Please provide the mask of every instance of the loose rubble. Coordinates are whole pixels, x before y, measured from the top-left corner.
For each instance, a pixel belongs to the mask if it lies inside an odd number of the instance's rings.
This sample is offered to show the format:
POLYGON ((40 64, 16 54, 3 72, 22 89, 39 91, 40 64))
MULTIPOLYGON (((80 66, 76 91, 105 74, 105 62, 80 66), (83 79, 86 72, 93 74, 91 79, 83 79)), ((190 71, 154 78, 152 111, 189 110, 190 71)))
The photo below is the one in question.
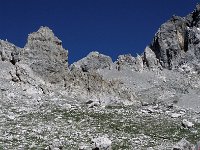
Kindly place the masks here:
POLYGON ((181 139, 173 148, 173 150, 194 150, 194 146, 189 142, 185 139, 181 139))

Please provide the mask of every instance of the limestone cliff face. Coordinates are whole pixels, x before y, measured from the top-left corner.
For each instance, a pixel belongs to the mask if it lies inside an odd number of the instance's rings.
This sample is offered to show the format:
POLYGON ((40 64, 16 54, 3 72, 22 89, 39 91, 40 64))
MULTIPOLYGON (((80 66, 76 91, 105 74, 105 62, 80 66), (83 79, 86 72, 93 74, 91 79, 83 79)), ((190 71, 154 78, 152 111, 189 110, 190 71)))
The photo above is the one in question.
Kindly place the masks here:
POLYGON ((134 91, 130 88, 124 85, 123 84, 120 80, 115 79, 107 80, 98 72, 106 69, 110 70, 115 69, 113 66, 114 64, 109 56, 104 55, 97 52, 91 52, 84 58, 75 63, 70 66, 70 72, 68 75, 67 86, 69 82, 71 84, 65 88, 70 92, 68 93, 75 93, 81 95, 86 99, 94 99, 98 100, 99 103, 104 105, 110 103, 117 103, 115 102, 124 103, 131 103, 135 102, 137 98, 134 94, 134 91))
MULTIPOLYGON (((99 149, 103 144, 105 149, 110 148, 111 141, 106 138, 97 138, 95 137, 104 134, 109 134, 116 146, 114 149, 147 149, 148 144, 153 149, 163 149, 170 148, 166 142, 173 143, 184 136, 193 141, 199 140, 200 112, 200 39, 200 6, 198 5, 194 12, 185 17, 179 17, 175 16, 161 26, 150 45, 146 47, 143 53, 134 57, 129 54, 120 55, 114 63, 110 57, 96 52, 91 52, 84 58, 74 63, 68 67, 68 51, 63 48, 61 42, 48 27, 41 27, 38 31, 31 33, 28 37, 27 43, 24 48, 20 48, 7 41, 0 40, 0 131, 1 135, 0 140, 0 148, 9 149, 78 149, 77 145, 87 142, 92 135, 96 138, 92 141, 94 145, 94 149, 99 149), (154 130, 158 128, 159 133, 154 130), (132 106, 125 107, 127 104, 132 106)), ((191 145, 186 140, 182 140, 172 149, 182 149, 186 148, 191 149, 191 145)), ((88 145, 79 149, 90 149, 88 145)))
POLYGON ((61 82, 63 82, 65 77, 65 73, 67 72, 68 68, 68 51, 63 48, 62 45, 62 41, 57 38, 51 30, 47 27, 41 27, 38 31, 33 33, 29 34, 27 43, 25 47, 21 53, 21 57, 22 57, 21 63, 28 64, 35 74, 40 77, 45 81, 53 84, 61 82))
POLYGON ((125 86, 120 81, 116 80, 107 80, 103 78, 103 76, 98 73, 98 70, 106 69, 106 68, 110 69, 113 64, 112 59, 108 56, 101 54, 97 52, 91 52, 88 56, 77 62, 68 67, 68 51, 62 47, 62 42, 54 34, 48 27, 41 27, 38 31, 33 33, 29 34, 28 38, 27 43, 24 48, 19 48, 9 42, 3 41, 0 42, 0 52, 1 60, 0 62, 3 70, 0 75, 4 80, 7 75, 8 82, 12 81, 17 85, 26 87, 26 84, 28 88, 33 87, 40 92, 42 90, 44 94, 48 94, 50 91, 54 92, 58 91, 68 93, 65 95, 71 95, 76 96, 80 99, 94 99, 98 100, 101 104, 111 102, 121 101, 122 102, 127 100, 131 102, 136 99, 134 94, 132 90, 125 86))
POLYGON ((185 63, 189 63, 194 62, 192 63, 198 64, 199 60, 199 47, 199 39, 200 41, 199 32, 200 18, 199 20, 200 12, 200 5, 197 5, 195 10, 190 14, 185 17, 174 16, 169 20, 166 23, 162 24, 155 36, 150 46, 153 51, 155 52, 156 56, 159 60, 160 64, 165 68, 170 69, 178 68, 179 67, 183 64, 185 63))
MULTIPOLYGON (((162 87, 164 93, 167 86, 170 91, 174 87, 181 87, 188 83, 188 88, 191 87, 198 89, 200 84, 198 75, 200 71, 200 31, 199 27, 200 6, 198 5, 194 12, 185 17, 174 16, 160 27, 151 44, 145 48, 144 53, 135 57, 128 55, 120 55, 115 62, 108 56, 96 52, 92 52, 82 59, 68 67, 68 51, 62 47, 62 41, 58 39, 49 27, 42 27, 37 31, 29 34, 27 42, 24 48, 20 48, 6 41, 0 40, 0 58, 1 70, 0 77, 3 83, 10 82, 21 86, 28 85, 28 87, 32 86, 39 90, 43 90, 43 93, 48 93, 48 91, 54 91, 64 92, 68 95, 73 95, 85 99, 97 99, 103 102, 106 98, 110 102, 117 100, 122 102, 127 100, 131 102, 135 101, 139 97, 147 91, 155 89, 159 98, 160 94, 156 87, 162 87), (183 83, 179 81, 175 81, 181 74, 174 73, 173 69, 186 73, 188 78, 183 83), (195 84, 191 78, 199 80, 195 84), (167 83, 167 77, 163 74, 168 74, 169 78, 167 83), (196 74, 189 77, 189 74, 196 74), (152 81, 148 79, 151 77, 152 81), (134 92, 137 91, 138 95, 134 92), (173 86, 171 89, 171 83, 173 86)), ((173 94, 174 93, 181 91, 174 88, 173 94)))

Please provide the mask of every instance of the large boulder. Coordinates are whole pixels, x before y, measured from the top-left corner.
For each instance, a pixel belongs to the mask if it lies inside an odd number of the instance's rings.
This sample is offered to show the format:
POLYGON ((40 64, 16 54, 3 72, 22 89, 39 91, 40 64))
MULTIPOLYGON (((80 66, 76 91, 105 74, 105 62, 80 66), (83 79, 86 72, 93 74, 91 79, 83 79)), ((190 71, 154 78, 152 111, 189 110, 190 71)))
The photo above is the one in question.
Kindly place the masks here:
POLYGON ((111 150, 112 148, 111 147, 112 141, 106 137, 104 136, 102 137, 100 137, 92 139, 93 146, 92 149, 95 150, 111 150))

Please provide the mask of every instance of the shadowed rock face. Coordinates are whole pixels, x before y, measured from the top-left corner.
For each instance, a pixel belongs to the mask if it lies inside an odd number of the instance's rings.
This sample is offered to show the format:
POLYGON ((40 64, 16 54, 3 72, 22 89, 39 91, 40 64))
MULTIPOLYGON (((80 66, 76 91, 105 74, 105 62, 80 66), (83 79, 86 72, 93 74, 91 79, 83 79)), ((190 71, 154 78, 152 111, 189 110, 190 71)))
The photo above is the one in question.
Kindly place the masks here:
POLYGON ((0 59, 3 61, 8 61, 12 63, 12 64, 16 64, 16 61, 17 63, 20 59, 19 56, 20 58, 19 54, 20 52, 20 48, 17 47, 11 43, 10 43, 6 41, 0 40, 0 59))
POLYGON ((183 18, 175 16, 174 17, 162 25, 156 34, 150 47, 151 47, 154 52, 155 52, 156 56, 159 60, 161 64, 164 68, 172 69, 176 64, 175 64, 177 60, 179 60, 183 54, 187 51, 187 29, 186 22, 183 18))
POLYGON ((199 36, 200 17, 200 5, 197 5, 197 6, 194 12, 185 17, 174 16, 169 20, 166 23, 162 24, 160 28, 156 34, 150 46, 155 53, 161 64, 164 68, 171 69, 176 68, 184 63, 186 63, 191 61, 195 62, 192 60, 195 59, 198 63, 199 59, 199 36))

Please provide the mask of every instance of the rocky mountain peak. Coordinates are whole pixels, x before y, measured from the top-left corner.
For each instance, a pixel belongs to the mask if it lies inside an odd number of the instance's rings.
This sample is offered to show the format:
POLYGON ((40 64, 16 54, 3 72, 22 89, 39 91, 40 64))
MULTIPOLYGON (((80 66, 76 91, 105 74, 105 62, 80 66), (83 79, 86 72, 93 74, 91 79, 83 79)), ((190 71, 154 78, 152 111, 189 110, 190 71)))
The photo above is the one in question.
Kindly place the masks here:
POLYGON ((196 8, 192 14, 193 21, 192 24, 193 26, 200 27, 200 4, 198 4, 197 3, 196 8))
POLYGON ((1 135, 0 140, 0 149, 78 149, 82 150, 99 149, 166 149, 194 150, 194 145, 200 138, 200 96, 200 5, 197 5, 195 11, 185 17, 174 16, 161 26, 153 39, 152 43, 146 47, 143 53, 134 57, 130 54, 120 55, 114 63, 110 57, 95 51, 91 52, 84 58, 74 63, 68 68, 68 51, 62 47, 62 41, 55 36, 52 30, 47 27, 42 27, 37 31, 29 34, 27 43, 24 48, 20 48, 6 41, 0 40, 0 131, 1 135), (174 146, 172 145, 179 140, 181 140, 174 146), (183 138, 187 136, 187 140, 183 138))
POLYGON ((59 45, 63 44, 61 43, 63 42, 56 37, 51 29, 47 27, 40 27, 38 31, 36 32, 32 32, 34 33, 29 34, 28 39, 28 43, 27 43, 28 45, 35 42, 46 42, 53 43, 59 45))
POLYGON ((195 30, 200 27, 200 7, 199 3, 196 7, 195 11, 185 17, 174 16, 169 20, 166 23, 162 24, 155 36, 150 46, 150 47, 156 55, 157 58, 162 67, 169 69, 173 69, 178 68, 184 63, 190 63, 195 60, 197 64, 198 60, 199 61, 198 57, 199 57, 197 46, 198 42, 193 42, 195 41, 199 41, 199 36, 197 36, 198 32, 193 32, 193 30, 195 30))
POLYGON ((67 72, 68 68, 68 51, 63 48, 62 45, 62 41, 57 38, 52 31, 52 30, 47 27, 40 27, 40 29, 36 32, 31 33, 28 37, 28 41, 21 53, 22 61, 21 59, 21 64, 27 64, 33 71, 37 76, 39 76, 46 81, 52 83, 58 83, 62 81, 63 83, 64 79, 64 74, 67 72))
POLYGON ((71 68, 75 68, 74 67, 78 68, 83 71, 86 72, 95 71, 99 69, 103 69, 111 67, 112 63, 113 63, 111 57, 107 56, 96 51, 92 51, 94 52, 91 52, 84 58, 78 61, 71 65, 71 68))

